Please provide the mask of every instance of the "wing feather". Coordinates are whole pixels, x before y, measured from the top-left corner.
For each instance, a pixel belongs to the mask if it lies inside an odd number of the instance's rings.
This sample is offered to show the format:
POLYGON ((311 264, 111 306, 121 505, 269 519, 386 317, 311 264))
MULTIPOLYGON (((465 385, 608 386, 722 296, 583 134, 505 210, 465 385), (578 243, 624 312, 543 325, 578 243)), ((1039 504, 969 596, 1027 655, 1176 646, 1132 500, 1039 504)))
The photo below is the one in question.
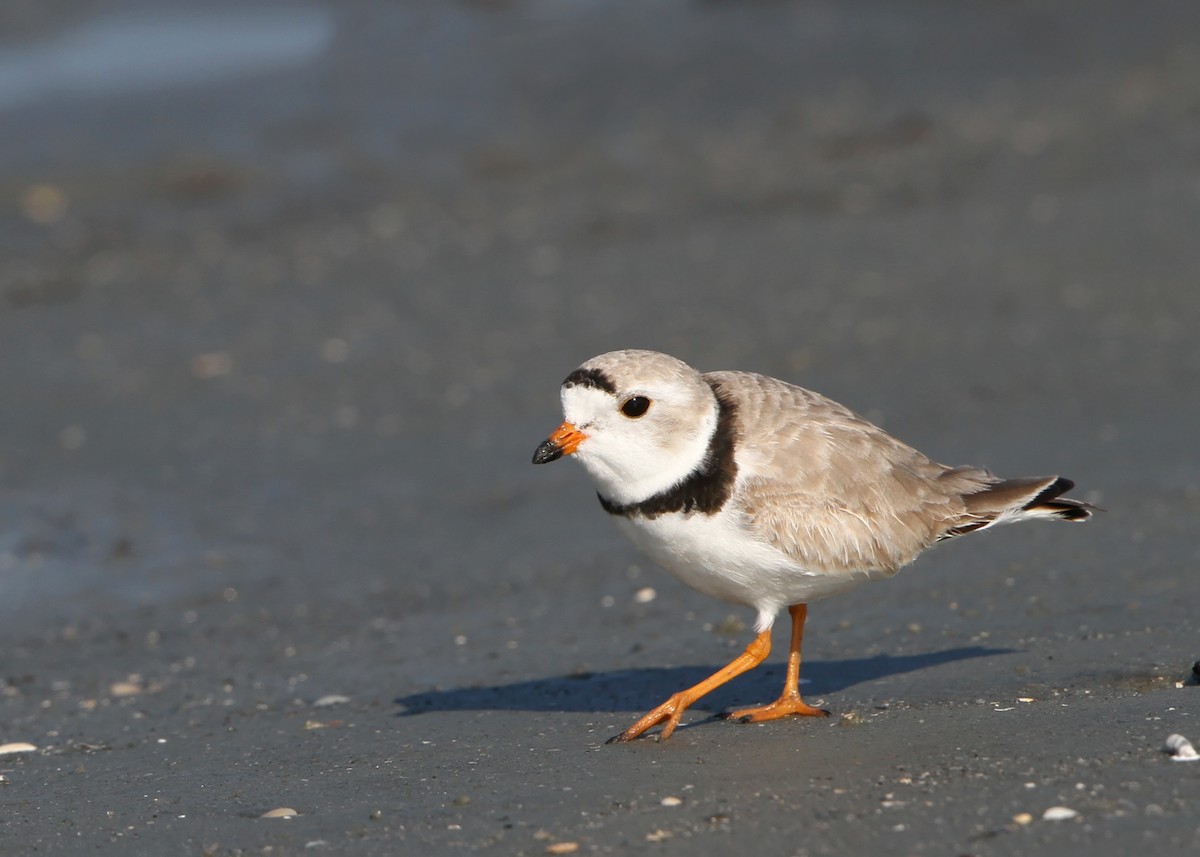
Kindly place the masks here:
POLYGON ((738 503, 750 530, 807 569, 890 575, 936 541, 966 513, 963 495, 977 492, 998 480, 979 468, 950 468, 937 463, 841 405, 817 393, 764 376, 738 372, 718 372, 705 375, 738 403, 738 503))

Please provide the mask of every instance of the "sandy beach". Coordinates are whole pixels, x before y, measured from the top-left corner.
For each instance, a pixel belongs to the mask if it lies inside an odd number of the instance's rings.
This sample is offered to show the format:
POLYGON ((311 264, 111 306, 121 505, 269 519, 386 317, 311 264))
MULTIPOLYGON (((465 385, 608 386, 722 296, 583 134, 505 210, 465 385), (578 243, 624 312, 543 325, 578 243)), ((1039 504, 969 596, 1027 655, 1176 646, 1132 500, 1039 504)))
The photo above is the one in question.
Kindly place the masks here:
POLYGON ((460 854, 1068 855, 1189 854, 1200 848, 1200 768, 1162 751, 1173 732, 1200 743, 1197 684, 1200 481, 1200 7, 1193 3, 591 2, 241 3, 213 10, 174 2, 31 4, 0 0, 0 855, 460 854), (703 370, 746 369, 784 378, 841 401, 937 459, 1013 476, 1061 473, 1104 512, 1083 526, 1026 524, 953 541, 891 578, 810 608, 803 693, 834 716, 747 726, 715 719, 723 709, 772 700, 783 677, 785 621, 768 664, 703 699, 669 742, 603 743, 650 708, 728 661, 753 636, 751 613, 688 591, 621 540, 574 461, 536 469, 529 456, 559 420, 558 385, 585 358, 625 346, 668 351, 703 370))

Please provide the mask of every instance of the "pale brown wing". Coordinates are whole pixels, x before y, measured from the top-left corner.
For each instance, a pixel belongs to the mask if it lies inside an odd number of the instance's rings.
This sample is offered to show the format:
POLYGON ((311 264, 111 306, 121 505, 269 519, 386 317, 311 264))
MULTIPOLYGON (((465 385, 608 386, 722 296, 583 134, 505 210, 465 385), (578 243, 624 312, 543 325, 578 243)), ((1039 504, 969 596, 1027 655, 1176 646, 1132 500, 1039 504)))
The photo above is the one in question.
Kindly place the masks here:
POLYGON ((973 468, 949 468, 933 461, 837 403, 811 391, 752 373, 718 372, 704 376, 736 405, 739 435, 739 503, 751 531, 791 557, 801 566, 817 571, 892 573, 933 543, 964 516, 964 494, 975 493, 998 481, 984 470, 973 468))

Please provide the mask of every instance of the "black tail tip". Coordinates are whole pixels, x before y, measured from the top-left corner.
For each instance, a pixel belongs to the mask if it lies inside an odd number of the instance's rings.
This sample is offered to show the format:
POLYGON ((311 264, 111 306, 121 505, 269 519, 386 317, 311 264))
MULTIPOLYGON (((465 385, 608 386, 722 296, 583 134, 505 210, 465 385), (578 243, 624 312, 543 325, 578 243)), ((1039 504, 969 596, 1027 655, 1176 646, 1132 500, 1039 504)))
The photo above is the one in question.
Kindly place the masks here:
POLYGON ((1023 507, 1028 511, 1049 513, 1061 520, 1078 522, 1089 519, 1098 508, 1090 503, 1060 496, 1075 487, 1073 480, 1058 476, 1023 507))
POLYGON ((1032 509, 1047 506, 1052 501, 1073 488, 1075 484, 1072 480, 1060 476, 1044 488, 1031 500, 1025 505, 1025 509, 1032 509))
POLYGON ((1039 508, 1051 511, 1057 518, 1068 521, 1083 521, 1089 519, 1096 508, 1081 501, 1073 501, 1064 500, 1041 504, 1039 508))

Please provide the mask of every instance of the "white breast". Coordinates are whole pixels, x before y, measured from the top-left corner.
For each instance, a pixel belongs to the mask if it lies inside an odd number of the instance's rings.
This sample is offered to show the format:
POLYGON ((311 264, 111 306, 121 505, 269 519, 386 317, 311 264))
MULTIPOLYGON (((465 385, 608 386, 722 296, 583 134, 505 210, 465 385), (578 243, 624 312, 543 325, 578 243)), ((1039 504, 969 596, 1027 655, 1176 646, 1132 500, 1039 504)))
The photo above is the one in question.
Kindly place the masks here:
POLYGON ((771 627, 776 614, 787 605, 809 602, 851 589, 870 579, 866 573, 822 572, 800 568, 790 557, 768 544, 752 537, 740 525, 738 514, 725 510, 714 515, 670 513, 649 519, 640 516, 615 518, 619 528, 642 551, 686 585, 714 598, 751 607, 757 611, 756 630, 761 631, 771 627))

